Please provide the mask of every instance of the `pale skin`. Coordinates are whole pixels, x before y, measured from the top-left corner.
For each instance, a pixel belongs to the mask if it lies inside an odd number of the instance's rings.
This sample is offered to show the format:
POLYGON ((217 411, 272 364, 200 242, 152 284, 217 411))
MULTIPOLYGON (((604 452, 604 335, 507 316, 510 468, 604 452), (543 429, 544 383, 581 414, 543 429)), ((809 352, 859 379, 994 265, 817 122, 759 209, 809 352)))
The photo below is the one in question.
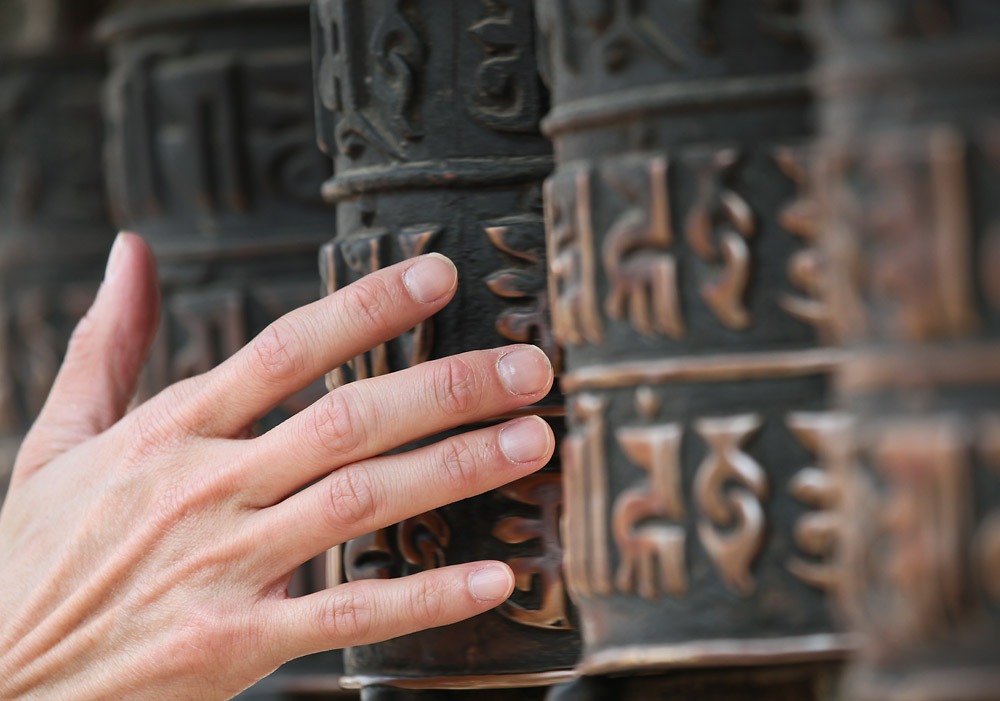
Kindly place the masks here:
POLYGON ((209 373, 178 383, 131 411, 127 410, 158 323, 159 295, 152 253, 138 236, 122 234, 112 250, 105 281, 92 308, 75 333, 51 395, 19 455, 0 520, 0 699, 223 699, 231 697, 291 659, 314 652, 378 641, 464 619, 494 608, 512 593, 514 581, 508 565, 494 561, 454 565, 399 579, 355 581, 297 599, 286 595, 291 574, 298 565, 342 542, 439 506, 493 489, 538 470, 551 458, 555 441, 546 422, 531 416, 470 432, 405 454, 385 456, 384 452, 417 439, 513 411, 544 398, 553 383, 551 366, 538 348, 522 346, 468 353, 342 387, 266 434, 254 438, 248 428, 282 400, 361 352, 404 332, 443 308, 457 291, 455 267, 443 256, 426 256, 395 265, 277 321, 241 351, 209 373))

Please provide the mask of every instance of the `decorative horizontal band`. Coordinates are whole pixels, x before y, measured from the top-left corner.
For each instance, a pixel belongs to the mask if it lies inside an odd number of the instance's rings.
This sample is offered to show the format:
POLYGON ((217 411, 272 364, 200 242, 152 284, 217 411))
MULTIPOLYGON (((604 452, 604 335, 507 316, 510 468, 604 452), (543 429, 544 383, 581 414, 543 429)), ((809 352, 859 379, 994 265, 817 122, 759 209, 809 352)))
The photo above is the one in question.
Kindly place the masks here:
MULTIPOLYGON (((315 256, 321 245, 327 242, 336 231, 332 220, 327 231, 318 230, 301 234, 291 231, 281 237, 269 236, 255 241, 251 237, 226 239, 226 238, 214 239, 201 238, 193 239, 161 239, 154 235, 145 235, 160 263, 198 262, 225 259, 250 259, 266 257, 285 257, 299 254, 315 256)), ((138 230, 143 231, 141 225, 138 230)))
POLYGON ((807 101, 811 98, 810 80, 803 74, 775 76, 757 76, 742 78, 677 82, 653 86, 645 86, 576 101, 557 106, 542 122, 542 130, 548 137, 555 137, 567 132, 597 127, 656 114, 695 110, 726 109, 785 101, 807 101))
POLYGON ((553 157, 547 156, 532 156, 492 158, 465 158, 388 164, 340 172, 323 186, 323 196, 327 201, 335 202, 365 193, 407 189, 467 187, 504 184, 547 177, 554 167, 553 157))
POLYGON ((503 689, 550 686, 571 681, 577 676, 572 670, 560 670, 556 671, 516 674, 455 676, 451 677, 435 677, 421 678, 356 675, 342 677, 340 682, 343 689, 359 689, 376 685, 415 690, 450 690, 503 689))
POLYGON ((771 639, 739 639, 696 641, 669 645, 638 645, 610 648, 584 657, 577 670, 583 675, 592 676, 634 671, 648 671, 698 667, 759 666, 841 660, 857 647, 857 640, 850 635, 834 634, 815 634, 771 639))
POLYGON ((876 351, 855 353, 840 368, 837 374, 838 388, 844 392, 860 392, 886 388, 924 389, 939 386, 974 385, 1000 382, 1000 344, 984 344, 977 346, 923 348, 911 347, 901 351, 876 351))
POLYGON ((832 372, 844 359, 844 352, 827 349, 813 350, 751 353, 700 357, 692 357, 591 366, 565 374, 561 380, 561 390, 567 394, 587 389, 608 389, 669 382, 715 382, 790 377, 832 372))
POLYGON ((279 21, 283 19, 301 20, 308 8, 301 4, 291 4, 284 0, 261 0, 252 4, 240 5, 213 4, 204 6, 193 4, 175 6, 171 5, 126 9, 115 12, 98 23, 94 35, 99 42, 117 41, 125 36, 154 31, 159 32, 173 31, 189 27, 193 24, 210 27, 250 18, 261 23, 279 21))
POLYGON ((953 88, 957 85, 1000 78, 1000 50, 993 39, 983 40, 964 37, 958 41, 940 41, 932 45, 921 43, 917 50, 884 52, 881 44, 873 51, 858 50, 856 46, 842 58, 829 60, 815 72, 814 83, 824 97, 839 97, 862 96, 875 92, 882 97, 880 90, 897 87, 903 82, 919 78, 918 85, 944 82, 953 88))
POLYGON ((958 699, 965 701, 995 701, 1000 683, 1000 671, 988 668, 963 667, 960 672, 951 667, 936 669, 932 666, 914 665, 908 668, 905 675, 886 673, 878 674, 878 670, 856 669, 848 674, 843 684, 844 697, 859 701, 954 701, 958 699))

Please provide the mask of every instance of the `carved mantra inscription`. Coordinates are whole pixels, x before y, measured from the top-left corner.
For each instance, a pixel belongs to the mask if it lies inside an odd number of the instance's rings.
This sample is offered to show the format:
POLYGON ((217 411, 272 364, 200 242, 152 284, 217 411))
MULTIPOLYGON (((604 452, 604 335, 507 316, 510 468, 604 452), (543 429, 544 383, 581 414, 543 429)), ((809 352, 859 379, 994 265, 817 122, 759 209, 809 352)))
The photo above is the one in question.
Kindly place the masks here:
MULTIPOLYGON (((614 447, 648 476, 644 482, 621 492, 613 500, 608 487, 608 399, 585 392, 573 399, 576 430, 565 440, 561 453, 567 490, 566 540, 566 572, 571 589, 576 596, 610 595, 615 591, 654 600, 664 595, 683 598, 689 590, 689 566, 685 560, 691 507, 686 503, 682 477, 682 444, 690 439, 702 443, 707 453, 694 471, 693 497, 697 536, 723 583, 737 595, 750 596, 756 590, 752 567, 763 546, 767 528, 765 507, 771 488, 768 472, 747 450, 763 426, 761 417, 751 414, 695 420, 689 428, 676 422, 617 427, 612 436, 614 447), (612 557, 612 539, 618 558, 612 557)), ((838 502, 840 473, 831 467, 844 427, 836 414, 791 414, 785 426, 819 457, 822 467, 804 467, 791 482, 792 494, 811 509, 798 521, 794 540, 806 557, 789 560, 788 571, 806 583, 818 587, 834 587, 836 566, 834 555, 839 532, 831 512, 838 502)), ((649 421, 656 414, 656 401, 650 387, 636 390, 637 414, 649 421)))
MULTIPOLYGON (((875 329, 880 335, 904 342, 966 337, 977 329, 981 321, 970 261, 991 259, 989 243, 980 251, 972 251, 974 238, 968 214, 973 208, 968 183, 967 139, 952 128, 941 126, 903 134, 892 134, 870 145, 863 156, 843 153, 831 155, 824 167, 832 175, 826 198, 832 229, 829 248, 835 257, 837 277, 831 277, 830 298, 837 337, 847 342, 866 337, 875 329), (863 233, 864 247, 860 247, 858 233, 863 233)), ((984 276, 987 298, 995 275, 984 276)))
POLYGON ((529 3, 506 0, 480 0, 483 16, 469 30, 483 49, 484 57, 476 68, 474 86, 469 98, 468 109, 471 115, 486 126, 503 131, 532 133, 537 131, 542 109, 542 96, 540 83, 537 76, 533 36, 522 29, 531 25, 531 12, 529 3))
POLYGON ((346 157, 354 159, 362 155, 367 147, 373 147, 387 157, 405 161, 408 144, 422 139, 419 111, 414 105, 418 75, 426 63, 427 52, 423 41, 417 33, 402 0, 325 0, 314 4, 314 50, 318 52, 316 60, 318 97, 321 104, 332 116, 333 126, 321 129, 320 142, 326 152, 332 155, 337 150, 346 157), (367 68, 370 60, 374 69, 367 68))
POLYGON ((560 366, 560 352, 553 335, 549 318, 549 298, 546 278, 544 221, 539 214, 525 214, 489 221, 481 224, 487 238, 496 249, 504 254, 512 264, 487 277, 486 284, 491 292, 508 302, 497 318, 496 329, 502 337, 515 342, 536 344, 547 353, 558 373, 560 366))
MULTIPOLYGON (((683 244, 675 230, 670 172, 673 165, 668 155, 626 157, 603 164, 599 169, 584 167, 558 174, 546 182, 546 216, 549 235, 548 252, 554 335, 564 345, 599 344, 604 340, 606 320, 627 322, 635 332, 648 337, 684 338, 687 334, 680 293, 680 261, 687 261, 685 273, 695 276, 701 301, 723 326, 736 331, 748 329, 753 321, 744 301, 752 278, 753 259, 750 244, 759 229, 750 203, 739 193, 734 180, 743 160, 737 148, 727 148, 686 155, 683 166, 694 170, 695 195, 682 214, 683 244), (606 230, 598 230, 595 202, 613 203, 615 215, 606 230), (607 281, 605 298, 599 299, 600 275, 607 281)), ((822 328, 829 315, 820 300, 823 262, 813 243, 816 234, 814 205, 805 154, 790 148, 779 148, 773 156, 775 165, 799 187, 798 195, 783 211, 779 222, 792 235, 802 238, 807 247, 793 256, 789 264, 789 282, 806 294, 784 297, 778 302, 787 315, 822 328)))
POLYGON ((987 598, 1000 603, 1000 513, 977 513, 975 490, 995 489, 1000 482, 1000 415, 986 415, 974 428, 951 416, 890 422, 873 428, 864 440, 859 457, 871 466, 871 473, 848 481, 852 503, 864 503, 872 517, 850 524, 846 543, 849 556, 845 585, 856 624, 868 630, 883 652, 896 646, 911 649, 916 643, 952 637, 986 624, 989 619, 983 608, 987 598))
POLYGON ((308 65, 308 52, 266 49, 257 52, 192 54, 187 46, 179 41, 146 42, 126 60, 121 60, 108 78, 105 101, 108 124, 109 185, 119 221, 131 222, 161 215, 179 201, 193 205, 199 215, 214 217, 229 213, 243 214, 268 200, 301 206, 319 204, 318 187, 327 171, 322 155, 315 152, 310 106, 311 86, 302 68, 308 65))
MULTIPOLYGON (((390 264, 430 252, 437 237, 441 234, 443 227, 435 224, 409 226, 392 232, 382 229, 358 232, 350 237, 336 241, 323 247, 321 254, 321 271, 326 292, 330 294, 390 264)), ((346 377, 344 368, 335 369, 329 378, 333 386, 341 386, 352 379, 357 380, 388 374, 393 367, 390 361, 390 343, 397 348, 406 367, 411 367, 429 359, 433 341, 433 319, 428 319, 394 340, 384 343, 354 359, 347 366, 353 374, 353 378, 346 377)))
MULTIPOLYGON (((515 574, 516 588, 514 595, 496 611, 517 624, 555 630, 572 629, 567 610, 566 589, 563 577, 563 553, 559 527, 562 510, 562 485, 560 474, 543 473, 530 476, 498 490, 498 494, 513 503, 532 507, 537 516, 501 516, 492 530, 493 538, 510 546, 530 545, 535 553, 508 557, 507 561, 515 574)), ((404 566, 407 574, 448 565, 448 548, 454 538, 445 508, 424 514, 348 542, 345 547, 345 570, 348 580, 375 578, 386 579, 395 575, 398 568, 404 566)))

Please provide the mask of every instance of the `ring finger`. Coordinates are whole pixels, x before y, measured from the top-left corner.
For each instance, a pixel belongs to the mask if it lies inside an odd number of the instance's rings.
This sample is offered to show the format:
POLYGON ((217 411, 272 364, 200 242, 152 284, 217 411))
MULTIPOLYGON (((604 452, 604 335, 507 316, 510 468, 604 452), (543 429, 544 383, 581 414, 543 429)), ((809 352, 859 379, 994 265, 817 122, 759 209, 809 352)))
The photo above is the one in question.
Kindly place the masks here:
POLYGON ((271 573, 278 576, 335 545, 453 502, 489 491, 541 469, 551 458, 555 442, 550 426, 538 417, 526 417, 495 426, 462 434, 410 452, 374 458, 346 466, 277 505, 260 511, 254 528, 270 535, 262 555, 277 566, 271 573))

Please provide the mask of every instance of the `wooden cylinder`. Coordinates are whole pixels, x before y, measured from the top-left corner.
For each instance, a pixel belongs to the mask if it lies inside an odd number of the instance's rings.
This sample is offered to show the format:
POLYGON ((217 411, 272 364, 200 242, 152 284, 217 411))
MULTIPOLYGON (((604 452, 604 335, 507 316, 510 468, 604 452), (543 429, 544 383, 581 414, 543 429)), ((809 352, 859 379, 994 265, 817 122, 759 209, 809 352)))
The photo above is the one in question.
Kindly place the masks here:
POLYGON ((984 701, 997 698, 1000 678, 1000 376, 1000 6, 988 0, 927 1, 845 0, 813 3, 814 21, 824 54, 817 82, 823 101, 822 160, 823 234, 832 327, 849 353, 837 375, 837 399, 843 414, 827 455, 842 497, 841 591, 844 611, 864 642, 843 694, 852 700, 984 701))
MULTIPOLYGON (((541 181, 551 170, 551 147, 536 129, 548 99, 536 72, 531 1, 398 0, 321 0, 314 5, 314 41, 321 144, 335 162, 335 176, 324 186, 325 197, 337 206, 337 237, 322 250, 321 267, 329 293, 389 264, 434 251, 450 256, 459 269, 459 285, 455 300, 426 323, 360 357, 330 375, 331 387, 383 374, 456 353, 520 342, 537 343, 559 364, 549 325, 541 181)), ((349 543, 344 550, 344 571, 348 579, 397 577, 444 565, 478 559, 507 560, 517 575, 517 590, 509 603, 469 621, 377 644, 347 650, 347 668, 368 699, 449 693, 477 695, 468 690, 517 689, 516 694, 566 677, 578 654, 578 638, 562 580, 559 523, 561 492, 557 463, 507 488, 425 514, 349 543)), ((556 394, 526 412, 549 417, 561 432, 562 399, 556 394)))
POLYGON ((584 698, 654 697, 747 698, 823 697, 850 642, 836 631, 829 599, 836 572, 832 546, 838 527, 831 517, 837 496, 821 461, 829 421, 826 411, 828 376, 840 357, 826 346, 828 313, 817 293, 815 196, 810 170, 814 124, 808 73, 812 63, 798 4, 760 0, 727 3, 672 0, 646 3, 536 0, 553 103, 542 129, 555 140, 557 169, 545 187, 550 296, 556 342, 563 344, 569 433, 564 445, 566 572, 571 593, 580 610, 584 649, 578 669, 587 679, 562 692, 584 698))

